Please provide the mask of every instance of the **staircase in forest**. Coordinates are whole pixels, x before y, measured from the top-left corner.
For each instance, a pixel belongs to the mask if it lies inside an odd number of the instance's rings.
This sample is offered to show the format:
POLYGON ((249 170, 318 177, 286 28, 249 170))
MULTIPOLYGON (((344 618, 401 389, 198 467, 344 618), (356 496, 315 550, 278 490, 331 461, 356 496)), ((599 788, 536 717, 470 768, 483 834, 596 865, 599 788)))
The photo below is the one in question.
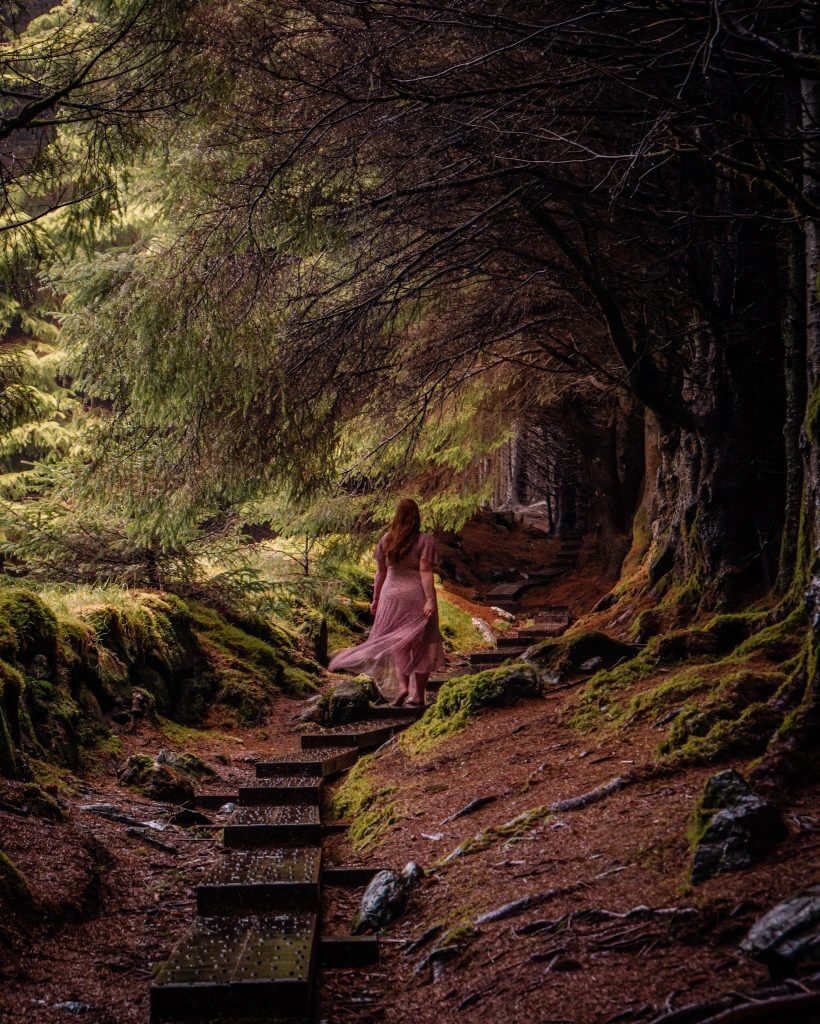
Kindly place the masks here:
POLYGON ((371 937, 322 938, 320 892, 325 885, 365 886, 377 869, 323 868, 322 838, 344 827, 322 822, 321 799, 326 780, 352 766, 363 751, 375 748, 416 719, 421 712, 415 709, 374 708, 369 720, 302 735, 301 750, 255 764, 255 777, 232 794, 203 794, 198 802, 205 807, 230 800, 238 805, 223 831, 224 854, 196 888, 196 919, 157 974, 150 991, 151 1022, 255 1019, 308 1020, 312 1014, 318 968, 368 964, 378 958, 378 941, 371 937))
POLYGON ((512 612, 521 611, 517 602, 528 590, 552 581, 563 574, 576 569, 582 544, 582 536, 578 533, 565 533, 560 536, 560 549, 548 567, 543 569, 523 574, 516 580, 500 584, 495 587, 486 594, 486 600, 490 603, 512 612))
MULTIPOLYGON (((301 749, 255 763, 255 775, 233 793, 201 793, 197 805, 212 808, 230 801, 237 806, 223 830, 223 854, 196 888, 196 919, 157 973, 150 990, 151 1022, 222 1022, 234 1024, 249 1020, 305 1022, 312 1020, 319 968, 362 966, 376 962, 380 951, 376 937, 330 937, 321 935, 321 892, 325 886, 365 887, 377 868, 323 866, 322 839, 345 828, 343 824, 322 821, 322 794, 327 781, 354 765, 362 752, 376 748, 422 715, 421 709, 372 707, 364 720, 304 734, 300 738, 301 749)), ((561 633, 570 622, 567 608, 543 609, 532 625, 500 637, 496 648, 469 654, 463 664, 430 681, 432 688, 449 675, 486 668, 517 656, 538 640, 561 633)))

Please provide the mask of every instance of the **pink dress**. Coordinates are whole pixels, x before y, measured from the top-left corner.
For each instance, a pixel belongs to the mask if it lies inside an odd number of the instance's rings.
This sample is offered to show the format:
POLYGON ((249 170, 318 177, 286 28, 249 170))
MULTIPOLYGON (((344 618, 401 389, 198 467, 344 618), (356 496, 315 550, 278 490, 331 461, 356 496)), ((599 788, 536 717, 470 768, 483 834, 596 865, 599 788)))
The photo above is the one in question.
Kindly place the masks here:
POLYGON ((435 541, 430 535, 422 533, 406 556, 397 565, 388 565, 383 549, 384 536, 380 540, 375 552, 378 569, 376 579, 383 578, 375 620, 367 640, 358 646, 340 651, 331 660, 329 669, 365 673, 381 683, 396 683, 396 671, 408 677, 415 673, 430 673, 445 668, 445 660, 437 613, 428 619, 424 615, 425 596, 418 567, 423 557, 431 567, 437 563, 435 541))

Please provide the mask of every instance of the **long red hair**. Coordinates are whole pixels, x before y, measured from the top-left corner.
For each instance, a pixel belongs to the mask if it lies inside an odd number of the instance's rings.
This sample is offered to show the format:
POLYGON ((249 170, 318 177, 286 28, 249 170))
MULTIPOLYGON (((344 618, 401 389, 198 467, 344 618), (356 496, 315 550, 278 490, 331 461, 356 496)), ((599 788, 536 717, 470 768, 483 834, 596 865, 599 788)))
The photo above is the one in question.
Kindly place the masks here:
POLYGON ((421 519, 418 504, 412 499, 406 498, 399 501, 392 523, 384 539, 384 549, 386 560, 394 565, 409 553, 420 533, 421 519))

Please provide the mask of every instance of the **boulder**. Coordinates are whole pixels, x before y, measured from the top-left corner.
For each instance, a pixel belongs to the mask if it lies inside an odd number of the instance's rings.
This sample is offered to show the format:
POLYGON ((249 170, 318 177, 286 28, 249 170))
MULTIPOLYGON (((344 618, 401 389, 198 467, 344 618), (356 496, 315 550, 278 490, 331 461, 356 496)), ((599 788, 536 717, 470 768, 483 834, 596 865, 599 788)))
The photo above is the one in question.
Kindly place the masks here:
POLYGON ((198 757, 190 753, 182 753, 161 749, 155 759, 158 764, 166 765, 177 773, 197 781, 214 778, 216 774, 214 770, 198 757))
POLYGON ((119 776, 119 782, 136 789, 157 800, 172 803, 186 803, 194 799, 194 791, 191 782, 168 766, 147 755, 131 755, 119 776))
POLYGON ((761 858, 786 832, 782 818, 775 806, 754 793, 740 774, 733 770, 727 770, 710 778, 707 782, 693 821, 694 844, 691 877, 693 883, 700 883, 717 874, 746 869, 761 858))
POLYGON ((299 717, 302 721, 315 722, 327 727, 359 720, 367 717, 371 703, 381 699, 377 689, 371 680, 360 677, 335 682, 323 692, 309 699, 299 717))
POLYGON ((407 900, 408 884, 397 872, 390 870, 381 870, 371 880, 362 897, 359 909, 352 922, 352 931, 354 935, 369 931, 377 932, 396 919, 401 913, 407 900))
POLYGON ((561 682, 575 673, 589 670, 582 667, 594 661, 598 668, 610 668, 619 662, 633 657, 637 651, 634 646, 597 631, 591 631, 585 633, 546 639, 529 648, 523 655, 523 660, 533 666, 543 680, 550 682, 561 682))
POLYGON ((815 965, 820 963, 820 884, 815 884, 803 892, 776 905, 754 923, 740 946, 743 952, 767 965, 772 976, 777 980, 793 974, 797 966, 804 963, 815 965))

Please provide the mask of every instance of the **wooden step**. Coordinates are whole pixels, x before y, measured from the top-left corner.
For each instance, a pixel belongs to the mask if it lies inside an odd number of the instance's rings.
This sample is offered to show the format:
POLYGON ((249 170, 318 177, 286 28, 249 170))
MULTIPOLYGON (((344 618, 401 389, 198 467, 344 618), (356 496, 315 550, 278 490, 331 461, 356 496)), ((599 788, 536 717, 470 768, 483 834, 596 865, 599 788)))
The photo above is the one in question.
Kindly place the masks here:
POLYGON ((174 950, 152 984, 150 991, 151 1019, 153 1023, 191 1019, 211 1020, 225 1016, 308 1016, 312 1011, 317 959, 317 918, 315 912, 294 911, 286 914, 258 916, 254 918, 226 916, 198 918, 174 950))
POLYGON ((400 707, 396 708, 389 705, 371 707, 368 713, 368 717, 373 720, 386 719, 393 719, 407 722, 409 724, 418 719, 424 710, 417 708, 400 707))
POLYGON ((238 792, 238 802, 242 805, 267 804, 319 804, 324 782, 323 777, 307 775, 282 775, 267 777, 264 784, 240 786, 238 792))
POLYGON ((206 791, 202 791, 195 794, 194 799, 194 803, 197 808, 217 810, 225 804, 237 802, 237 793, 214 793, 206 791))
POLYGON ((316 732, 303 734, 300 739, 302 750, 308 750, 339 745, 352 747, 362 750, 372 749, 379 746, 411 722, 407 717, 398 718, 394 716, 390 719, 386 719, 376 722, 364 722, 334 727, 316 732))
POLYGON ((475 668, 479 667, 499 665, 507 661, 515 660, 517 654, 521 654, 526 650, 528 645, 512 649, 499 649, 487 651, 470 653, 469 658, 471 667, 475 668))
POLYGON ((252 851, 238 850, 222 857, 196 888, 197 912, 201 915, 240 914, 250 915, 272 911, 298 908, 317 911, 318 907, 321 853, 319 849, 294 847, 286 850, 252 851))
POLYGON ((369 966, 379 962, 379 942, 377 936, 369 935, 361 936, 323 936, 320 940, 320 960, 323 968, 357 967, 369 966))
POLYGON ((530 635, 524 636, 517 634, 500 636, 497 641, 497 648, 505 650, 524 650, 531 646, 534 641, 530 635))
POLYGON ((282 755, 275 760, 257 762, 255 768, 257 777, 262 778, 289 775, 310 775, 323 778, 334 775, 352 766, 358 758, 359 754, 358 748, 340 745, 320 750, 301 750, 282 755))
POLYGON ((235 849, 257 848, 261 846, 320 846, 322 831, 318 806, 287 804, 247 806, 238 808, 223 831, 223 841, 226 848, 235 849))
POLYGON ((375 867, 351 866, 352 867, 335 866, 331 867, 323 867, 321 875, 323 886, 346 888, 355 888, 366 887, 375 875, 385 868, 375 867))

